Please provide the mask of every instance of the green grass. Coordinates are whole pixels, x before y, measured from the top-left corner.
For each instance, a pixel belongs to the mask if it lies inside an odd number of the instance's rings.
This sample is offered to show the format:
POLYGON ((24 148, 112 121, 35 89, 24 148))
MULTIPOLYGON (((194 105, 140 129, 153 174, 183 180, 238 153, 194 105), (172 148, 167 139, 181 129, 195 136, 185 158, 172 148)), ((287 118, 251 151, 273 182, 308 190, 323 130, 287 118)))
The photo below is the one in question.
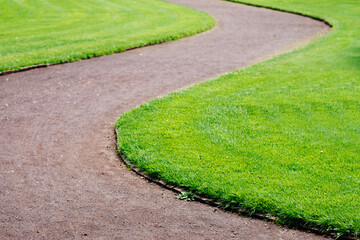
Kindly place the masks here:
POLYGON ((15 69, 30 65, 68 62, 122 51, 126 49, 177 39, 186 36, 192 35, 210 28, 214 25, 214 21, 209 15, 180 6, 157 0, 19 0, 0 0, 0 71, 15 69))
POLYGON ((300 50, 239 70, 160 99, 153 100, 121 116, 117 123, 119 148, 135 165, 147 173, 228 205, 245 209, 250 213, 259 212, 277 216, 279 223, 321 228, 321 230, 356 236, 360 234, 360 30, 360 5, 358 0, 247 0, 243 2, 307 14, 327 20, 334 26, 331 34, 300 50))

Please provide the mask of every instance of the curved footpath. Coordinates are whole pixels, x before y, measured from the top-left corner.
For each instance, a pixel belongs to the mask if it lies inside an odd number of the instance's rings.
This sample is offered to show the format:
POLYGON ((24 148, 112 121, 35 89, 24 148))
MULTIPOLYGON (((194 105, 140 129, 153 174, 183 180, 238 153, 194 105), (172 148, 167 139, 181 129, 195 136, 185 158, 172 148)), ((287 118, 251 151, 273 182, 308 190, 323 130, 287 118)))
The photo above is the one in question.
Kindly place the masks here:
POLYGON ((150 99, 214 77, 225 72, 245 66, 258 60, 297 45, 299 40, 307 40, 328 29, 324 24, 304 17, 214 0, 171 0, 210 13, 219 22, 213 30, 188 39, 129 51, 114 55, 7 75, 0 77, 0 239, 100 239, 294 239, 318 239, 322 237, 280 227, 262 221, 241 217, 195 202, 178 201, 174 193, 142 180, 121 164, 114 150, 114 123, 120 114, 150 99))

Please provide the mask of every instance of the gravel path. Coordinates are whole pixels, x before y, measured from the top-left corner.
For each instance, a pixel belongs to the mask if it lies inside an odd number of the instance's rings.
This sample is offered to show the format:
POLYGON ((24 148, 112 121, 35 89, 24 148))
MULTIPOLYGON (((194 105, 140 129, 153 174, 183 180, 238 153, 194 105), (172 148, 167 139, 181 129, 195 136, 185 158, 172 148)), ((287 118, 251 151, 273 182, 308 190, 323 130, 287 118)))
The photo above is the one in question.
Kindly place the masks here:
POLYGON ((322 239, 314 235, 279 227, 275 225, 225 212, 196 202, 178 201, 175 194, 141 179, 121 164, 114 150, 113 124, 120 114, 148 100, 211 78, 231 70, 245 66, 303 43, 328 30, 324 24, 304 17, 215 0, 170 0, 210 13, 219 22, 213 30, 196 36, 178 41, 129 51, 119 54, 7 75, 0 76, 0 239, 237 239, 322 239))

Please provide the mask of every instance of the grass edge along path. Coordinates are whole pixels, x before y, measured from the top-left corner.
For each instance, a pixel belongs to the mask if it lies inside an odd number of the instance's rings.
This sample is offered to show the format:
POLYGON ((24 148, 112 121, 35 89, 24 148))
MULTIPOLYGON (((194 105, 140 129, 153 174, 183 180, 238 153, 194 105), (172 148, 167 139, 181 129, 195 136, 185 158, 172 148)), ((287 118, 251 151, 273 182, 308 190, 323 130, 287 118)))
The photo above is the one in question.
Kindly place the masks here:
POLYGON ((360 10, 355 1, 320 0, 309 2, 296 0, 272 2, 268 0, 243 1, 244 2, 294 12, 298 12, 328 21, 333 27, 332 33, 301 49, 231 73, 162 98, 153 100, 122 115, 116 124, 119 149, 135 166, 150 175, 221 202, 226 206, 244 209, 251 213, 259 212, 275 216, 281 224, 319 229, 324 232, 334 232, 338 235, 358 236, 360 231, 360 169, 360 150, 358 146, 360 129, 360 57, 359 30, 354 27, 360 24, 359 16, 360 10))
POLYGON ((45 5, 42 0, 29 3, 25 1, 20 2, 0 0, 0 19, 2 23, 0 37, 0 75, 55 64, 69 62, 112 54, 139 47, 156 44, 167 41, 171 41, 194 35, 212 28, 215 24, 215 20, 208 14, 176 4, 158 0, 138 0, 134 1, 124 0, 106 0, 99 4, 97 0, 73 2, 68 0, 59 2, 54 0, 48 1, 45 5))

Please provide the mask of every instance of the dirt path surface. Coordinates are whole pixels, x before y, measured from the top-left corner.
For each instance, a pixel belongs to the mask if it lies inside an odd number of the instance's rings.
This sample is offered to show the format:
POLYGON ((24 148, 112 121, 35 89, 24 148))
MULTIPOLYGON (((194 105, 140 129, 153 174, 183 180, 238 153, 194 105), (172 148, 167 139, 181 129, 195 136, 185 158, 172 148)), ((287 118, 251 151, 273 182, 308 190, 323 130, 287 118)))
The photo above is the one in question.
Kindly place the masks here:
POLYGON ((307 39, 328 28, 323 24, 304 17, 214 0, 171 0, 209 13, 218 20, 217 28, 198 36, 174 42, 129 51, 115 55, 18 73, 0 77, 0 239, 236 239, 321 239, 321 237, 276 226, 262 221, 241 217, 195 202, 178 201, 175 194, 141 179, 122 165, 114 151, 113 124, 120 114, 150 99, 214 77, 220 74, 249 64, 262 57, 293 45, 300 39, 307 39))

